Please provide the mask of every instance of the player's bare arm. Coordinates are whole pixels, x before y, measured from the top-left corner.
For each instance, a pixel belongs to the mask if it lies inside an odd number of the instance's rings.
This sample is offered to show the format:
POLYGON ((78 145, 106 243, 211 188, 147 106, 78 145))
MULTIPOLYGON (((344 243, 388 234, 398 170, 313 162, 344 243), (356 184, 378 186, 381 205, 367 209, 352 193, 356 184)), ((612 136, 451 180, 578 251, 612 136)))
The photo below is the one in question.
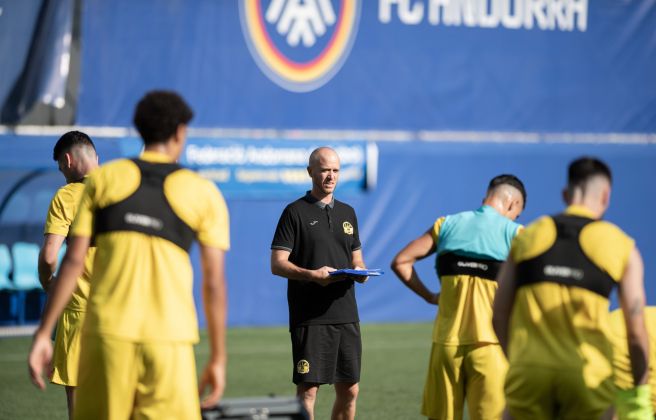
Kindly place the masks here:
POLYGON ((432 228, 411 242, 398 253, 391 263, 391 268, 402 282, 405 285, 428 303, 437 305, 439 300, 439 293, 435 293, 428 289, 420 278, 414 267, 415 263, 435 253, 436 249, 436 245, 432 235, 432 228))
POLYGON ((508 329, 510 316, 515 298, 516 288, 516 264, 509 258, 502 266, 497 277, 498 289, 496 293, 493 308, 493 327, 503 351, 507 355, 508 329))
POLYGON ((290 252, 285 250, 277 249, 273 249, 271 255, 271 271, 274 275, 290 279, 315 282, 323 286, 330 284, 332 280, 329 273, 336 270, 334 268, 325 266, 315 270, 305 269, 300 267, 289 261, 290 252))
POLYGON ((644 277, 644 266, 639 250, 635 246, 630 254, 627 266, 619 287, 619 299, 624 315, 626 326, 629 353, 635 386, 646 384, 648 379, 648 372, 649 344, 647 331, 645 326, 644 311, 645 302, 644 277))
POLYGON ((217 404, 223 394, 226 383, 226 365, 227 361, 226 342, 226 310, 227 304, 225 278, 225 252, 217 248, 209 247, 201 244, 200 248, 203 277, 202 289, 204 309, 207 322, 210 350, 210 357, 203 371, 199 384, 199 392, 201 396, 209 386, 210 392, 200 403, 203 408, 211 407, 217 404))
POLYGON ((77 284, 77 278, 82 274, 85 258, 90 242, 90 238, 74 236, 71 240, 61 266, 58 280, 54 285, 46 304, 41 322, 35 334, 28 360, 29 370, 32 382, 41 389, 45 389, 45 383, 42 376, 50 364, 52 357, 52 343, 50 338, 53 328, 75 289, 77 284))
POLYGON ((47 292, 53 279, 54 274, 56 271, 58 260, 58 255, 65 238, 63 235, 58 235, 49 233, 44 235, 44 240, 38 258, 38 272, 39 280, 43 288, 47 292))

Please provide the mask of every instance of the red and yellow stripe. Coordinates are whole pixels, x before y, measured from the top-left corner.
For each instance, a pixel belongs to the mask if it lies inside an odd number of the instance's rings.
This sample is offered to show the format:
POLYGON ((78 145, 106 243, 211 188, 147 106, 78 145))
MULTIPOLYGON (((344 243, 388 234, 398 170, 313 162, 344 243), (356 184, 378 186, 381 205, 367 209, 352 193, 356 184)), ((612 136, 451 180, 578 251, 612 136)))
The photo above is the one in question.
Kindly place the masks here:
POLYGON ((296 83, 308 83, 320 78, 338 63, 342 55, 347 49, 350 37, 355 29, 355 21, 357 16, 356 1, 350 0, 342 0, 340 13, 335 30, 331 39, 320 55, 310 61, 301 63, 293 61, 283 55, 272 41, 267 32, 261 6, 261 0, 245 0, 244 10, 248 29, 252 43, 260 57, 267 66, 281 77, 296 83))

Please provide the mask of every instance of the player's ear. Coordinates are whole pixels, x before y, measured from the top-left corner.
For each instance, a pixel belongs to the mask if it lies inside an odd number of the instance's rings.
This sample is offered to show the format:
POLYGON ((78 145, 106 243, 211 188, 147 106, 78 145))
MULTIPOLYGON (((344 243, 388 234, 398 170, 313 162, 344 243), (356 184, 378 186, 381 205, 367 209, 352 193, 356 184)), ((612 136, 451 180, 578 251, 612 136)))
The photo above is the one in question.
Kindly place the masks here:
POLYGON ((520 210, 521 210, 522 207, 520 198, 515 198, 511 203, 511 210, 515 211, 520 210))
POLYGON ((601 197, 601 201, 604 209, 607 209, 609 205, 610 201, 610 188, 605 188, 602 190, 601 197))
POLYGON ((66 166, 67 168, 71 168, 73 160, 72 153, 70 152, 66 152, 64 156, 65 156, 66 162, 66 166))
POLYGON ((307 166, 307 169, 306 167, 309 177, 312 177, 312 173, 311 168, 310 166, 307 166))
POLYGON ((516 211, 519 204, 518 200, 514 199, 511 199, 506 209, 506 215, 511 215, 516 211))
POLYGON ((568 188, 564 188, 562 191, 562 197, 565 204, 569 205, 569 204, 571 201, 571 196, 570 192, 568 188))
POLYGON ((186 139, 187 128, 186 124, 180 124, 176 127, 175 138, 176 142, 185 144, 184 143, 186 139))

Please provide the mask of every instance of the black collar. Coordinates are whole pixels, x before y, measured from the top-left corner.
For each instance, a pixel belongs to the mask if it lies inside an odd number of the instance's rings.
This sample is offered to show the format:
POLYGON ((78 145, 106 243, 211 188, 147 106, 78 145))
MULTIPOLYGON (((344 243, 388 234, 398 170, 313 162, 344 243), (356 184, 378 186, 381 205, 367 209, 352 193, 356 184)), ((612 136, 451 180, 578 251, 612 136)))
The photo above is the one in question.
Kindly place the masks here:
POLYGON ((327 204, 319 200, 315 197, 311 195, 311 191, 307 191, 305 197, 304 195, 304 199, 308 202, 312 204, 314 204, 320 208, 324 210, 327 205, 331 210, 332 208, 333 210, 335 201, 334 196, 333 197, 330 203, 327 204))

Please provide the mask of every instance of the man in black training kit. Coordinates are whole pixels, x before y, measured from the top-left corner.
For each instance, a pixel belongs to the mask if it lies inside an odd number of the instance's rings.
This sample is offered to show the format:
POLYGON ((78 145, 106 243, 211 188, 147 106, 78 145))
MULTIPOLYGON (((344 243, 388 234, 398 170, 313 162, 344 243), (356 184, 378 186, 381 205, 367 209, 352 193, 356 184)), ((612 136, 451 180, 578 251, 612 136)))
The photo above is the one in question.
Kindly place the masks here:
POLYGON ((272 274, 288 278, 288 293, 289 316, 294 368, 293 381, 297 386, 297 393, 313 420, 315 402, 319 386, 323 384, 334 384, 336 396, 332 412, 332 419, 353 419, 355 415, 361 359, 361 343, 358 314, 355 296, 354 281, 365 282, 367 277, 330 276, 330 272, 337 269, 352 268, 361 269, 365 267, 363 260, 356 216, 352 207, 334 199, 333 194, 339 178, 340 161, 336 151, 327 147, 321 147, 311 153, 307 170, 312 180, 312 190, 286 207, 279 220, 272 244, 271 265, 272 274))

